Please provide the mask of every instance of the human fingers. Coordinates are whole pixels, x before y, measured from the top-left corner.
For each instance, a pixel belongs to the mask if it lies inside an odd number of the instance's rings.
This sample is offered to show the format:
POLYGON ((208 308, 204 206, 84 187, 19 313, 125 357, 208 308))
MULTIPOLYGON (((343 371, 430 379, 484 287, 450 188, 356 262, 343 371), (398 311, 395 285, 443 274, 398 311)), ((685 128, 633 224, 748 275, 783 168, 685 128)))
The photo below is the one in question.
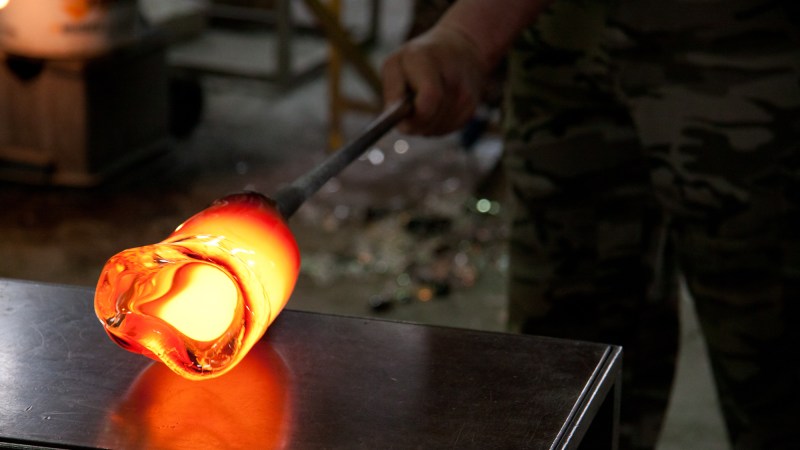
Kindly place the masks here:
POLYGON ((426 135, 437 134, 435 124, 442 111, 445 97, 444 84, 440 66, 429 49, 411 44, 405 51, 399 61, 402 73, 408 89, 414 94, 414 111, 411 116, 400 125, 400 131, 409 133, 426 135))
POLYGON ((400 123, 397 128, 403 133, 430 135, 439 134, 438 119, 446 109, 442 103, 446 100, 443 72, 447 70, 443 66, 447 60, 438 56, 443 52, 437 39, 431 39, 426 33, 405 44, 387 58, 382 66, 383 97, 387 105, 411 94, 414 99, 414 107, 411 115, 400 123))
POLYGON ((400 101, 409 89, 404 75, 402 71, 400 51, 396 51, 387 57, 383 64, 381 69, 382 91, 384 105, 389 105, 395 102, 400 101))

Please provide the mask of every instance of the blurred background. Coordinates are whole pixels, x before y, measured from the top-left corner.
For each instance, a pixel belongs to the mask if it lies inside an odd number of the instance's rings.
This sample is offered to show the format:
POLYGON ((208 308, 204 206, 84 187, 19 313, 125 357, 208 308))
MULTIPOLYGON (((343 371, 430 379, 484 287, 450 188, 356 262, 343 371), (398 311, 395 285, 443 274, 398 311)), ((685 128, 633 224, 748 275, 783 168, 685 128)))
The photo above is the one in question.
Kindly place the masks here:
MULTIPOLYGON (((268 195, 305 172, 359 132, 381 110, 378 69, 383 58, 406 39, 414 22, 412 0, 297 0, 153 0, 101 2, 66 0, 61 14, 14 0, 0 11, 0 255, 0 277, 94 287, 105 260, 121 250, 161 241, 181 222, 226 194, 250 189, 268 195)), ((497 111, 490 109, 459 133, 435 139, 405 136, 392 131, 302 206, 289 222, 302 254, 301 276, 287 308, 502 332, 505 326, 506 202, 500 159, 503 145, 496 131, 497 111)), ((701 340, 687 299, 684 303, 683 349, 675 396, 661 448, 726 448, 701 340)))
MULTIPOLYGON (((4 66, 0 134, 2 229, 0 276, 30 280, 93 286, 106 259, 120 250, 162 240, 181 222, 224 194, 251 189, 269 196, 323 160, 330 152, 355 135, 380 111, 380 96, 365 78, 336 50, 303 2, 289 2, 289 11, 278 11, 271 1, 227 1, 206 3, 186 1, 141 2, 140 42, 116 45, 126 47, 79 60, 23 58, 4 66)), ((499 330, 503 328, 503 270, 505 266, 501 184, 489 179, 501 153, 498 138, 488 133, 467 149, 458 135, 437 139, 412 138, 391 132, 304 205, 290 221, 303 257, 302 273, 291 307, 349 314, 379 314, 386 317, 499 330)), ((382 56, 403 41, 410 19, 410 3, 361 0, 342 3, 336 8, 363 64, 376 74, 382 56)))

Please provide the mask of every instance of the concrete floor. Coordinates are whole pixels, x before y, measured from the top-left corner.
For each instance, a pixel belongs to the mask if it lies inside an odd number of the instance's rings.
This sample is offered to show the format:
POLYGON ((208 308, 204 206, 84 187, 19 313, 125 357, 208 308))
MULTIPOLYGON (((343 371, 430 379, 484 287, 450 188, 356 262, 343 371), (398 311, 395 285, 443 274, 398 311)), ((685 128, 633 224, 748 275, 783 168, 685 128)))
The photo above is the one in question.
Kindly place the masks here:
MULTIPOLYGON (((366 158, 357 161, 306 203, 290 221, 303 256, 302 272, 288 308, 487 330, 502 330, 505 322, 504 285, 506 262, 503 198, 497 191, 487 193, 479 189, 502 151, 496 136, 483 139, 470 153, 459 148, 457 135, 436 139, 413 138, 392 132, 380 140, 366 158), (501 209, 488 214, 475 211, 476 199, 488 195, 501 209)), ((206 106, 200 123, 190 137, 176 141, 168 155, 132 169, 99 188, 88 189, 0 184, 0 277, 93 286, 105 260, 119 250, 160 241, 179 223, 222 195, 247 188, 269 194, 324 158, 327 126, 327 95, 325 78, 319 77, 288 91, 267 83, 233 78, 203 77, 206 106)), ((674 395, 659 449, 727 449, 703 343, 688 297, 684 295, 682 349, 674 395)), ((409 13, 405 1, 388 4, 381 40, 373 55, 376 62, 400 41, 409 13)), ((353 112, 345 120, 346 135, 353 136, 371 117, 353 112)), ((347 88, 356 96, 365 96, 365 89, 351 73, 347 75, 347 88)))

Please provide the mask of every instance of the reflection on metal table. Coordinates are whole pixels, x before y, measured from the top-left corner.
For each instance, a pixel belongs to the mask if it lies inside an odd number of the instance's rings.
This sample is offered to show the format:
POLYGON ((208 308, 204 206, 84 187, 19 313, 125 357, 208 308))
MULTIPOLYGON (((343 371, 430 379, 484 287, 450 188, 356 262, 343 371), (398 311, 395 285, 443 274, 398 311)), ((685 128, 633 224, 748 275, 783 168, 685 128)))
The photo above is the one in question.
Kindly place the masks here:
POLYGON ((217 379, 190 382, 174 374, 163 365, 121 350, 106 337, 92 310, 92 289, 0 279, 0 447, 91 448, 349 448, 611 448, 616 436, 621 348, 609 345, 499 333, 475 331, 285 310, 238 368, 217 379))

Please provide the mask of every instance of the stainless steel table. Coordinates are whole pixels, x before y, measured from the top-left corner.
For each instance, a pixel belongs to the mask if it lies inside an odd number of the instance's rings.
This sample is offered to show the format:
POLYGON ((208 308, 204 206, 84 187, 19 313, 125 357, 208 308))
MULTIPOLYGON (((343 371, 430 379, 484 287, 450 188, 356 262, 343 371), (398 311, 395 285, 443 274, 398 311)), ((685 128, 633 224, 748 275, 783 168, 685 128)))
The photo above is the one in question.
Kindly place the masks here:
POLYGON ((285 310, 239 367, 217 379, 195 382, 183 380, 160 364, 118 348, 106 336, 93 313, 91 289, 0 279, 0 447, 186 449, 221 448, 373 449, 396 448, 612 448, 617 420, 621 349, 601 344, 437 327, 285 310))

